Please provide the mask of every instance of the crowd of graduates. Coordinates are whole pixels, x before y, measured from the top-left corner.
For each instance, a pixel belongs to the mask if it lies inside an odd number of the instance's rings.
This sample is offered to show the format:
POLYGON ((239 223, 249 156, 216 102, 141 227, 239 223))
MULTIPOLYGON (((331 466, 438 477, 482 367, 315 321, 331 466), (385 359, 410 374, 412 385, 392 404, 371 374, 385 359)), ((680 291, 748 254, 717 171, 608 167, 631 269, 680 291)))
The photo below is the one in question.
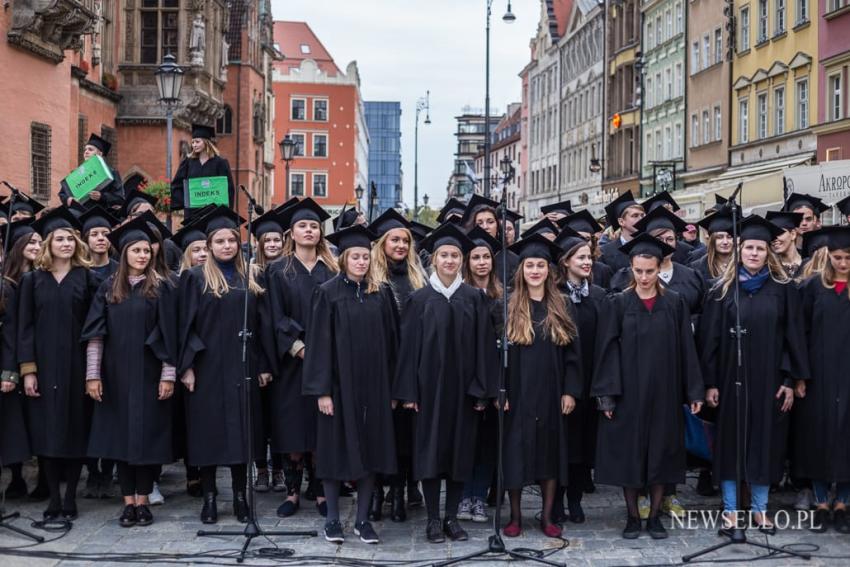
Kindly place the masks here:
MULTIPOLYGON (((184 210, 183 226, 173 234, 155 217, 156 198, 112 184, 80 204, 66 192, 51 211, 23 194, 4 204, 0 421, 0 463, 13 471, 6 495, 26 495, 21 463, 37 456, 40 492, 48 501, 45 520, 77 518, 76 489, 85 465, 88 491, 107 495, 115 469, 124 503, 118 522, 125 527, 149 525, 162 465, 184 461, 187 492, 202 499, 200 522, 218 522, 217 467, 229 467, 236 519, 249 521, 248 470, 256 470, 255 490, 281 492, 280 517, 298 514, 302 498, 315 500, 328 542, 344 542, 339 497, 356 492, 355 536, 377 544, 376 520, 406 521, 408 506, 425 505, 430 542, 467 539, 462 521, 487 521, 487 504, 500 500, 493 481, 501 471, 511 507, 504 534, 514 538, 524 531, 521 498, 528 485, 540 486, 539 528, 549 537, 561 537, 565 521, 585 522, 581 498, 600 484, 622 487, 626 511, 623 538, 668 536, 659 515, 682 512, 675 493, 689 466, 700 468, 700 493, 722 492, 724 530, 737 520, 736 463, 740 451, 749 508, 760 531, 776 531, 768 513, 769 488, 787 477, 814 500, 814 529, 850 533, 845 504, 850 496, 849 388, 839 354, 850 338, 850 227, 820 227, 820 215, 829 208, 815 197, 793 193, 780 211, 745 217, 722 200, 696 225, 681 220, 675 199, 665 192, 639 203, 627 192, 607 206, 607 229, 586 211, 573 212, 569 202, 547 205, 540 220, 520 231, 520 216, 477 194, 466 204, 449 199, 434 229, 407 219, 391 208, 370 223, 354 208, 333 219, 313 199, 292 199, 251 222, 251 243, 242 245, 245 220, 224 204, 191 209, 181 195, 188 178, 231 175, 204 126, 193 129, 192 154, 182 162, 172 186, 174 207, 184 210), (716 433, 709 461, 688 456, 685 424, 694 419, 715 424, 716 433), (735 404, 737 313, 743 326, 743 425, 738 428, 735 404), (244 317, 250 331, 247 375, 242 360, 244 317), (502 470, 497 472, 500 410, 504 410, 502 470), (503 336, 508 365, 502 371, 503 336)), ((108 143, 92 135, 86 155, 109 153, 108 143)))

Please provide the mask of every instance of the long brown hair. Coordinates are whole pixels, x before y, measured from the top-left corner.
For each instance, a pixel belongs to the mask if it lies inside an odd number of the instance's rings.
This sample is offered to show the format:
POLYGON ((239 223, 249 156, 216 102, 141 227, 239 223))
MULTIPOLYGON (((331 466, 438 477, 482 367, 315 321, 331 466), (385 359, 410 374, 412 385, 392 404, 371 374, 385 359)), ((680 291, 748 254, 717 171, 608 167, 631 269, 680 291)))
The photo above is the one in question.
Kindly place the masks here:
MULTIPOLYGON (((209 158, 219 156, 220 153, 217 147, 212 141, 208 139, 204 139, 204 150, 207 154, 209 158)), ((190 151, 188 158, 199 158, 200 154, 199 152, 190 151)))
MULTIPOLYGON (((556 282, 559 285, 566 285, 568 280, 569 268, 569 261, 582 247, 587 246, 590 248, 591 252, 592 263, 596 264, 596 257, 593 251, 593 244, 589 241, 577 244, 565 253, 562 254, 558 264, 558 272, 556 282)), ((587 278, 588 284, 593 284, 593 272, 591 271, 587 278)), ((590 238, 594 238, 592 234, 590 238)))
MULTIPOLYGON (((389 268, 389 261, 385 252, 385 244, 391 231, 386 231, 377 241, 373 242, 369 278, 379 285, 392 285, 388 274, 389 268)), ((407 274, 412 290, 420 289, 426 285, 427 279, 419 257, 415 249, 415 242, 412 234, 407 228, 403 228, 408 238, 409 248, 405 260, 407 268, 407 274)))
POLYGON ((716 248, 717 233, 712 233, 709 237, 706 249, 707 266, 710 277, 715 278, 720 277, 723 273, 725 268, 734 263, 733 257, 734 252, 730 252, 729 260, 725 266, 721 265, 720 259, 717 253, 716 248))
POLYGON ((58 230, 62 230, 70 233, 75 241, 75 249, 70 261, 71 267, 80 267, 89 268, 91 265, 87 246, 81 239, 79 233, 75 229, 67 228, 58 228, 48 234, 42 243, 42 247, 35 261, 35 267, 47 271, 52 271, 53 267, 53 259, 51 251, 51 247, 54 236, 58 230))
MULTIPOLYGON (((486 288, 484 290, 486 295, 492 299, 501 299, 503 295, 503 288, 496 275, 495 262, 495 257, 492 251, 488 248, 491 258, 491 269, 488 275, 486 288)), ((472 254, 470 252, 465 258, 462 268, 462 276, 464 281, 468 284, 474 286, 474 277, 469 266, 472 254)))
MULTIPOLYGON (((213 231, 207 236, 208 259, 202 266, 202 272, 204 276, 204 293, 211 292, 216 298, 220 298, 232 289, 218 265, 212 251, 211 241, 218 231, 213 231)), ((256 275, 259 270, 255 264, 246 268, 241 251, 238 249, 233 259, 236 271, 240 277, 245 278, 247 272, 248 288, 255 296, 265 292, 256 280, 256 275)), ((239 232, 234 229, 228 229, 239 241, 239 232)))
MULTIPOLYGON (((129 282, 130 270, 127 254, 130 247, 136 243, 131 243, 123 248, 116 273, 112 277, 112 284, 111 291, 108 297, 108 302, 112 304, 117 304, 123 302, 132 295, 132 289, 129 282)), ((154 266, 152 245, 149 244, 151 251, 151 256, 143 274, 145 278, 140 284, 140 289, 142 297, 149 298, 153 298, 157 296, 159 286, 163 278, 156 270, 154 266)))
POLYGON ((5 278, 9 281, 18 284, 25 273, 33 269, 33 264, 24 257, 24 250, 29 244, 32 238, 35 233, 31 233, 17 239, 8 254, 3 266, 5 278))
MULTIPOLYGON (((568 312, 565 299, 558 289, 553 272, 550 267, 544 286, 544 293, 543 302, 545 306, 547 315, 543 323, 543 331, 552 343, 561 346, 568 345, 577 334, 576 326, 568 312)), ((508 303, 508 313, 507 334, 509 341, 521 345, 531 345, 534 340, 534 330, 531 312, 531 301, 528 288, 524 278, 522 262, 514 277, 514 287, 508 303)))

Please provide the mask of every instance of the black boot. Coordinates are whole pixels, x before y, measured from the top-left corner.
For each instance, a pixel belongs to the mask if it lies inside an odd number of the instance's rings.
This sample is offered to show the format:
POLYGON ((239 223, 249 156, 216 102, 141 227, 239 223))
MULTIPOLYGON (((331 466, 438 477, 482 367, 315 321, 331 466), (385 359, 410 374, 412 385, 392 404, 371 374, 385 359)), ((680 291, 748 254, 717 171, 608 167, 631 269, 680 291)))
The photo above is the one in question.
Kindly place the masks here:
POLYGON ((392 494, 391 505, 392 509, 391 514, 391 520, 394 522, 402 522, 406 521, 405 499, 404 494, 405 484, 403 479, 394 479, 394 485, 391 490, 392 494))
POLYGON ((713 488, 711 469, 705 468, 700 471, 696 490, 697 494, 707 497, 716 495, 717 491, 713 488))
POLYGON ((243 492, 235 492, 233 502, 234 514, 240 523, 248 523, 250 512, 245 493, 243 492))
POLYGON ((376 485, 372 495, 368 517, 370 521, 378 522, 382 520, 382 512, 384 501, 384 496, 383 487, 376 485))
POLYGON ((201 521, 205 524, 216 524, 218 519, 216 497, 215 493, 206 493, 204 496, 204 501, 201 513, 201 521))
POLYGON ((300 504, 300 498, 291 501, 288 497, 295 496, 299 496, 303 477, 303 469, 298 469, 292 461, 286 458, 284 468, 284 476, 287 494, 287 499, 278 507, 277 514, 280 517, 289 517, 293 515, 298 511, 300 504))

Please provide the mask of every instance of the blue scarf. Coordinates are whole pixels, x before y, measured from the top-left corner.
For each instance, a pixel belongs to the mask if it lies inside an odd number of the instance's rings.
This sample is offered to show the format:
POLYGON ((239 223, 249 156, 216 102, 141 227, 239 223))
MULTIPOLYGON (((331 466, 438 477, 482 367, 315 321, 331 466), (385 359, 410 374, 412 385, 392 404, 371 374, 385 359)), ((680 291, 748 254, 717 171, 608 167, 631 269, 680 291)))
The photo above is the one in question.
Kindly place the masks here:
POLYGON ((756 275, 751 275, 743 266, 739 266, 738 273, 739 281, 742 289, 746 292, 751 295, 758 292, 770 276, 769 270, 767 266, 764 266, 756 275))
POLYGON ((236 270, 235 261, 231 260, 226 262, 216 260, 216 262, 221 271, 229 285, 234 285, 236 277, 236 270))

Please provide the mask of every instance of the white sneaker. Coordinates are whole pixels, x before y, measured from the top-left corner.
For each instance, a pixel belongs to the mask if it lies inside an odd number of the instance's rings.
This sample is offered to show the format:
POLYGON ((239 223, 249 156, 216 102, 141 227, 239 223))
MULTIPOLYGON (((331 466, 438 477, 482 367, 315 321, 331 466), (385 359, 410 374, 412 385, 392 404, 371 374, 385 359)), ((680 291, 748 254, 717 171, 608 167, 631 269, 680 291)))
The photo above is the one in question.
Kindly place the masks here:
POLYGON ((458 507, 457 516, 456 516, 458 520, 467 521, 472 520, 472 502, 470 499, 464 498, 461 502, 458 507))
POLYGON ((807 488, 803 488, 798 492, 797 497, 794 504, 794 509, 804 511, 810 510, 813 506, 813 494, 811 489, 807 488))
POLYGON ((488 521, 487 515, 485 511, 485 505, 483 501, 477 498, 473 500, 471 511, 471 518, 473 522, 479 523, 483 523, 488 521))
POLYGON ((150 505, 162 505, 164 502, 164 498, 159 489, 159 484, 155 482, 153 485, 153 489, 149 496, 150 505))

